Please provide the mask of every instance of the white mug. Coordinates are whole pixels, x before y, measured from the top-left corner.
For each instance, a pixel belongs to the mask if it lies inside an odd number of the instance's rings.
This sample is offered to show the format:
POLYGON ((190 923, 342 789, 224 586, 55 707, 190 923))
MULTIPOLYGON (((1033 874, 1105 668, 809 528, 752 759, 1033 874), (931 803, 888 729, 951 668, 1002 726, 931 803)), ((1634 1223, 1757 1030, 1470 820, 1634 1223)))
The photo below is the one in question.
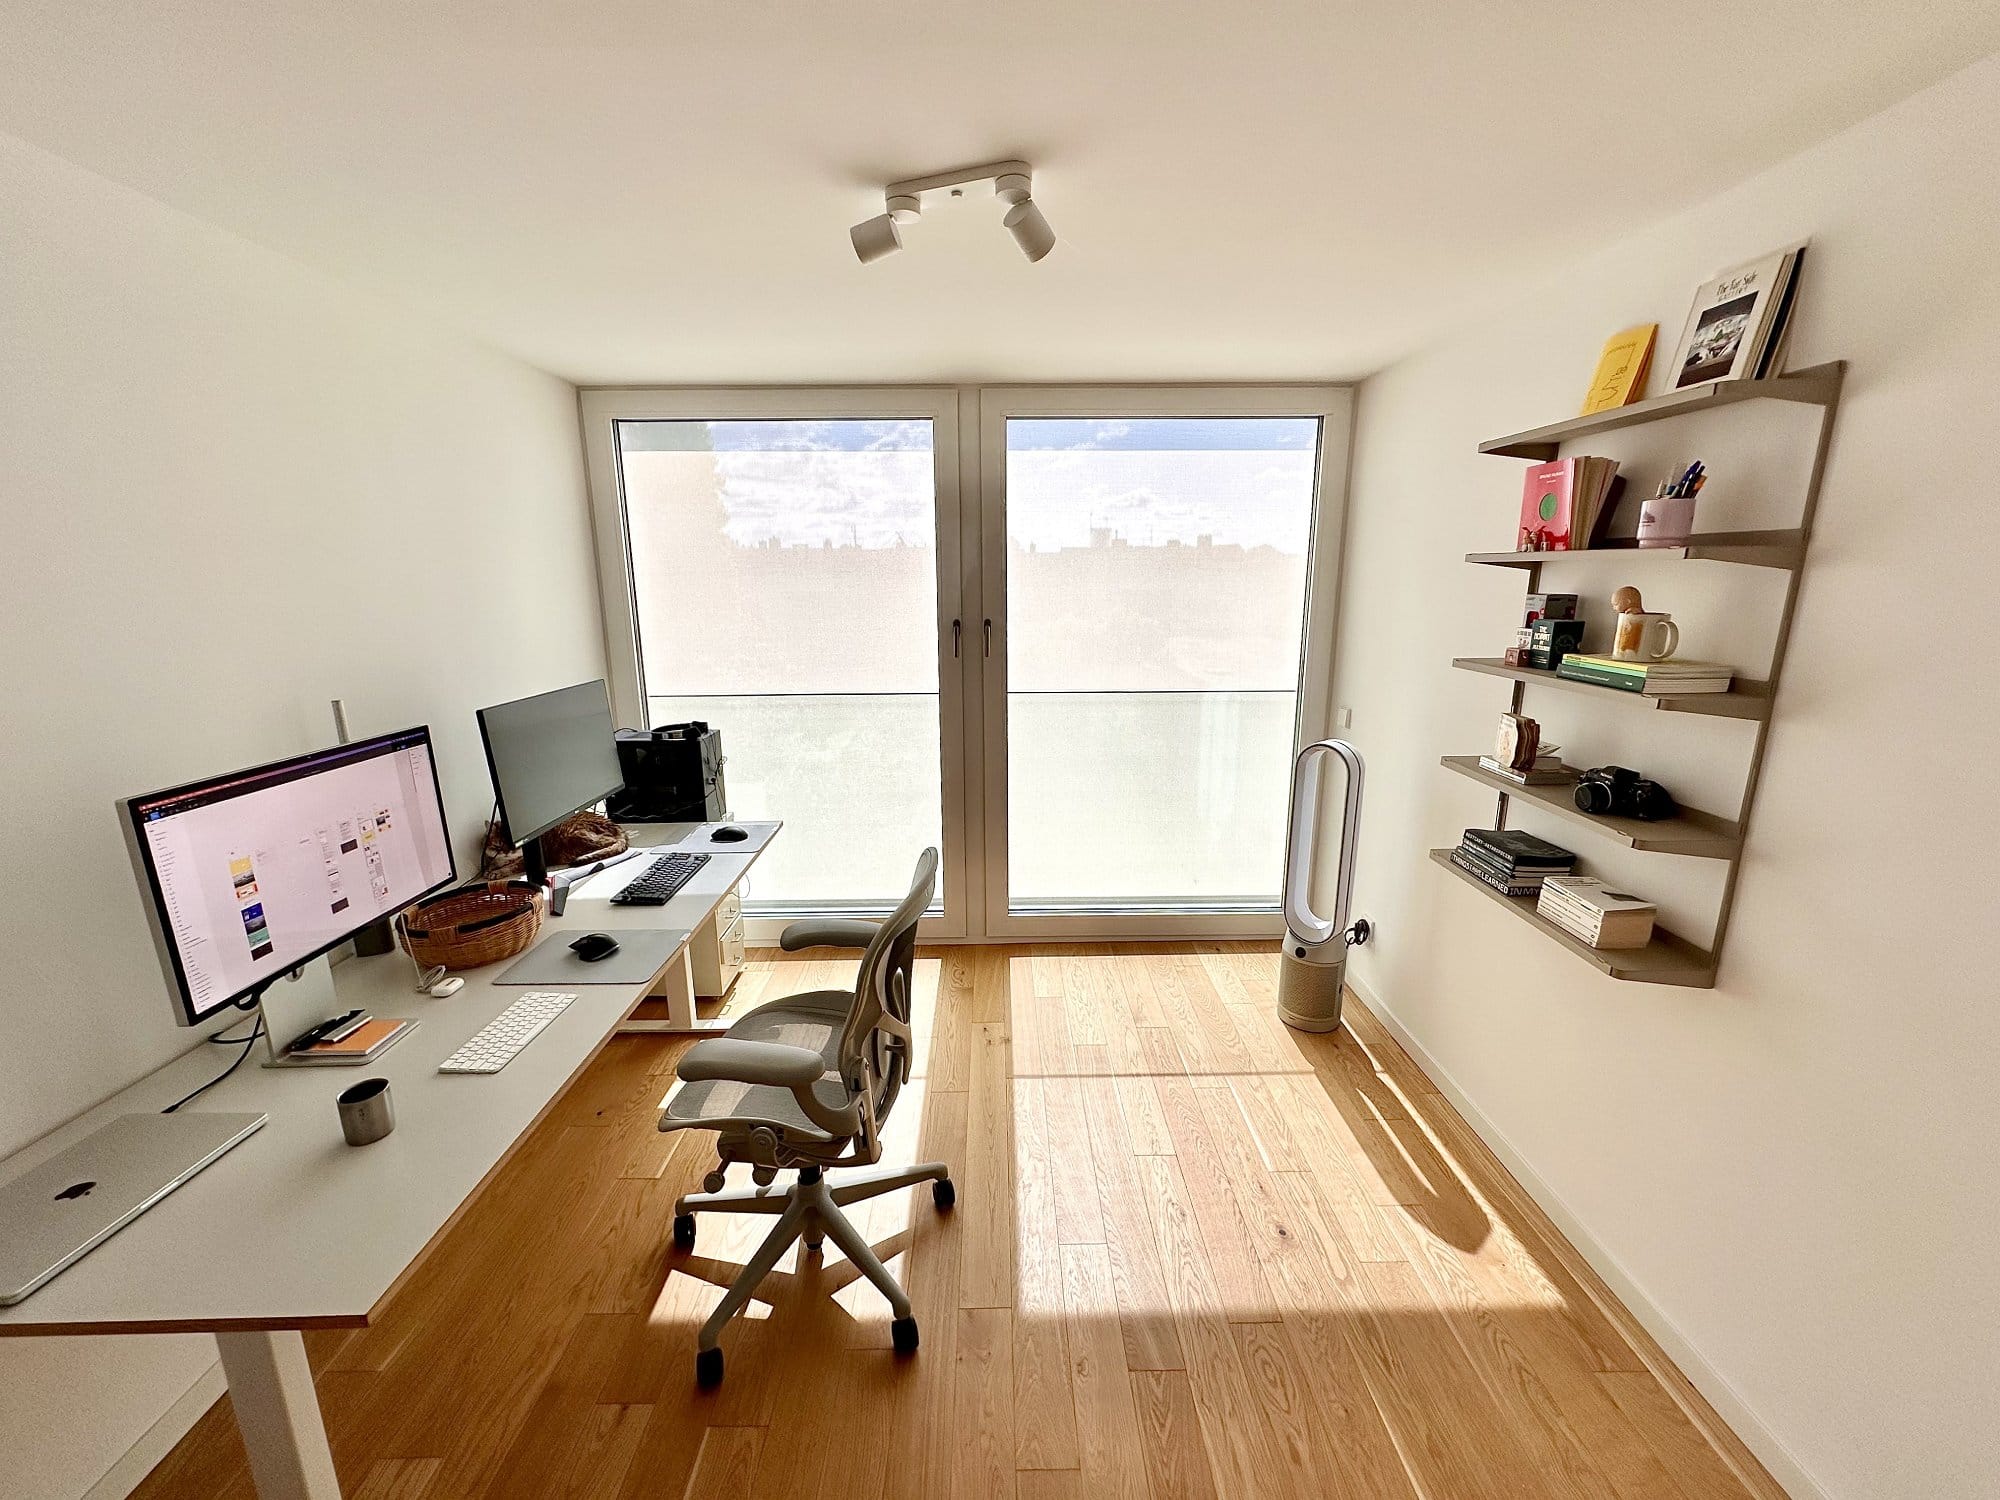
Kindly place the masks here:
POLYGON ((1616 659, 1634 661, 1659 660, 1672 656, 1679 644, 1678 629, 1669 614, 1629 610, 1618 615, 1612 656, 1616 659))

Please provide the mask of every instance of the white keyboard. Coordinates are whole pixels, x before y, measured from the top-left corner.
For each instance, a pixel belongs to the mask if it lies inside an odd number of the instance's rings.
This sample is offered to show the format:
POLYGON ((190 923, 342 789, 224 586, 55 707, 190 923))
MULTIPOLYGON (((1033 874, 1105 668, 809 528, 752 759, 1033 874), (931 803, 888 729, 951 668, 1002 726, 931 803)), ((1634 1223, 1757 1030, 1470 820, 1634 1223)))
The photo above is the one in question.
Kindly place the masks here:
POLYGON ((438 1073, 497 1074, 547 1026, 578 997, 572 993, 531 991, 523 994, 439 1065, 438 1073))

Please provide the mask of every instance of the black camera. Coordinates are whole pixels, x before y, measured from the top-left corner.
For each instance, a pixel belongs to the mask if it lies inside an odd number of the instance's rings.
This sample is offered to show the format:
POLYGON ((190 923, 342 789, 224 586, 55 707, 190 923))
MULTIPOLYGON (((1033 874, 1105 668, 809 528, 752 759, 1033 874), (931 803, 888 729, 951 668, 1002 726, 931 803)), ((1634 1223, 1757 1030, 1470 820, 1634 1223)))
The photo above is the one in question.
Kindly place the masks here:
POLYGON ((1663 787, 1629 769, 1616 766, 1605 766, 1587 770, 1581 774, 1574 791, 1575 802, 1579 809, 1591 814, 1621 816, 1647 821, 1656 821, 1670 816, 1677 810, 1673 798, 1663 787))

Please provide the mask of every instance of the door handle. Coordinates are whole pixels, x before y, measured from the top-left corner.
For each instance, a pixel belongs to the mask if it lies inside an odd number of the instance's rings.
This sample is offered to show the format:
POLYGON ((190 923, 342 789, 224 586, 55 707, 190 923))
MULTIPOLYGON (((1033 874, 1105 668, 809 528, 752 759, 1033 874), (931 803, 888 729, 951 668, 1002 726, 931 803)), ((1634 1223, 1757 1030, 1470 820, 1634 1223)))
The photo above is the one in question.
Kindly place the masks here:
POLYGON ((959 659, 961 646, 962 620, 955 618, 951 621, 952 641, 952 654, 954 659, 959 659))
POLYGON ((988 618, 983 621, 984 633, 984 656, 990 659, 991 651, 993 621, 988 618))

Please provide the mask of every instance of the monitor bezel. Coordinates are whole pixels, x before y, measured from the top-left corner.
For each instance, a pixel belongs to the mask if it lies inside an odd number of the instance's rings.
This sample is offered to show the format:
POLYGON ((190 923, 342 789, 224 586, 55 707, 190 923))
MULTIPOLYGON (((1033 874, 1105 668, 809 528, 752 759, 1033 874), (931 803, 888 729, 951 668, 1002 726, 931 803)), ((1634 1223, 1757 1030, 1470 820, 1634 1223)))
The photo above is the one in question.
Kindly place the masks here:
POLYGON ((545 834, 576 813, 606 799, 625 785, 621 768, 618 780, 534 829, 516 834, 509 817, 486 718, 488 713, 592 685, 604 687, 608 721, 615 739, 618 721, 611 705, 607 678, 590 679, 480 708, 475 712, 501 830, 515 848, 519 849, 545 834))
POLYGON ((361 759, 393 749, 396 742, 418 735, 429 754, 435 799, 445 828, 448 872, 445 878, 411 897, 405 908, 457 883, 456 850, 444 802, 435 744, 428 723, 383 734, 120 799, 126 841, 147 896, 149 927, 174 999, 177 1024, 191 1027, 203 1025, 239 1006, 246 997, 259 992, 276 978, 323 957, 380 919, 372 916, 286 967, 198 1011, 195 1007, 184 966, 168 926, 164 892, 143 827, 139 806, 210 789, 220 784, 279 773, 340 752, 352 752, 352 758, 361 759))

